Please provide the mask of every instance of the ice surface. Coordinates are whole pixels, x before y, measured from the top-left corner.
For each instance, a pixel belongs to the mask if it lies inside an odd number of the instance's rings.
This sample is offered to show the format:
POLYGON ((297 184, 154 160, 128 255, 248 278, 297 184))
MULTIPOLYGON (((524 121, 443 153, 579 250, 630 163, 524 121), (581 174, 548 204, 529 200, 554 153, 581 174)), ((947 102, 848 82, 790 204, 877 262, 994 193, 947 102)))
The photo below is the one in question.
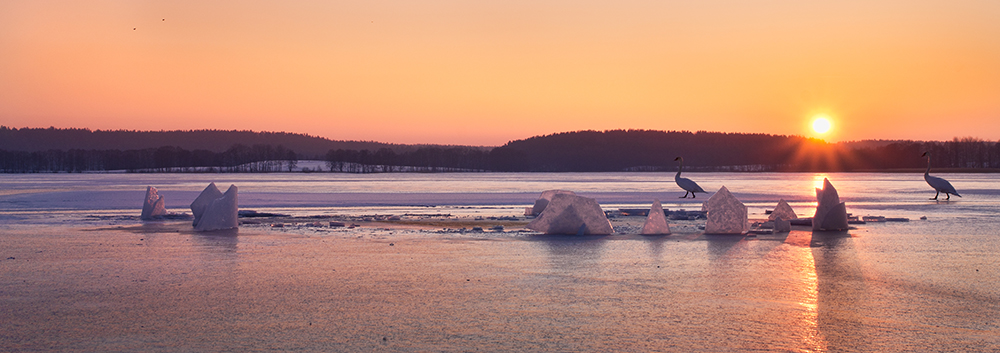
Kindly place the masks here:
POLYGON ((527 228, 548 234, 606 235, 613 233, 613 229, 605 214, 596 200, 565 193, 555 193, 541 214, 527 225, 527 228))
POLYGON ((541 214, 552 199, 554 195, 560 194, 575 195, 574 191, 562 190, 545 190, 541 195, 535 202, 532 208, 531 213, 526 215, 532 215, 537 216, 541 214))
POLYGON ((729 191, 725 186, 723 186, 703 204, 703 208, 707 213, 707 219, 705 229, 705 234, 740 234, 746 231, 748 227, 748 214, 747 207, 733 195, 729 191))
POLYGON ((824 177, 824 185, 822 189, 817 188, 816 192, 818 203, 815 215, 812 222, 813 226, 813 230, 844 230, 848 229, 848 224, 846 208, 846 204, 839 201, 839 196, 837 191, 829 180, 824 177))
POLYGON ((142 209, 140 218, 143 220, 150 220, 160 216, 165 216, 167 213, 165 207, 165 202, 163 196, 159 195, 156 188, 151 186, 147 186, 147 190, 142 209))
POLYGON ((235 185, 231 185, 227 191, 219 198, 213 200, 205 207, 200 219, 194 228, 199 231, 205 231, 220 230, 238 228, 238 189, 235 185))
POLYGON ((792 208, 788 204, 784 199, 780 199, 777 205, 771 214, 768 219, 772 221, 780 218, 786 220, 796 219, 797 216, 792 208))
POLYGON ((647 219, 642 229, 642 234, 646 235, 669 234, 671 233, 668 223, 662 208, 661 202, 656 198, 648 214, 647 219))
POLYGON ((207 207, 211 204, 213 200, 220 198, 223 194, 217 187, 213 181, 207 186, 195 200, 191 203, 190 207, 194 216, 194 219, 192 225, 197 228, 207 207))
MULTIPOLYGON (((669 240, 626 237, 523 236, 519 233, 466 235, 379 231, 375 226, 290 237, 289 228, 255 230, 253 236, 223 236, 185 231, 187 223, 148 234, 150 227, 83 227, 63 224, 41 227, 3 224, 0 230, 2 300, 0 346, 12 351, 146 351, 153 347, 182 351, 254 351, 265 345, 275 351, 458 351, 474 346, 485 351, 547 351, 559 346, 581 351, 652 350, 667 345, 677 351, 971 351, 1000 351, 996 317, 1000 317, 1000 261, 996 261, 999 199, 968 203, 974 212, 990 213, 982 222, 931 216, 930 221, 870 225, 860 238, 795 231, 768 241, 746 241, 726 236, 672 236, 669 240), (652 338, 650 332, 665 329, 665 320, 675 320, 668 334, 652 338)), ((131 213, 139 195, 132 187, 131 213)), ((240 184, 240 204, 249 188, 240 184)), ((675 234, 687 231, 671 223, 675 234)))

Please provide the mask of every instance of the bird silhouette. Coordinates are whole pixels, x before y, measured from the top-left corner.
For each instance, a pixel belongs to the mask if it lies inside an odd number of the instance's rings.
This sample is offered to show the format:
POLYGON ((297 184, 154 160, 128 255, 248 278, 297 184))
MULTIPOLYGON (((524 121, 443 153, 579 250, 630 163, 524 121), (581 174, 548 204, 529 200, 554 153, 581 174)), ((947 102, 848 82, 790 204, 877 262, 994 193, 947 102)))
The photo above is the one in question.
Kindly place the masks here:
POLYGON ((679 198, 686 198, 689 193, 691 194, 692 198, 696 198, 696 192, 707 193, 695 182, 690 179, 681 177, 681 173, 683 168, 683 157, 676 157, 674 161, 679 161, 679 166, 677 174, 675 176, 675 181, 677 185, 686 191, 685 195, 679 198))
POLYGON ((928 163, 927 169, 925 170, 924 177, 925 181, 937 192, 934 198, 930 200, 937 200, 940 193, 945 193, 947 197, 946 200, 950 200, 950 195, 953 194, 960 197, 962 197, 949 182, 942 178, 931 176, 929 174, 931 163, 931 156, 929 152, 924 152, 922 157, 927 157, 928 163))

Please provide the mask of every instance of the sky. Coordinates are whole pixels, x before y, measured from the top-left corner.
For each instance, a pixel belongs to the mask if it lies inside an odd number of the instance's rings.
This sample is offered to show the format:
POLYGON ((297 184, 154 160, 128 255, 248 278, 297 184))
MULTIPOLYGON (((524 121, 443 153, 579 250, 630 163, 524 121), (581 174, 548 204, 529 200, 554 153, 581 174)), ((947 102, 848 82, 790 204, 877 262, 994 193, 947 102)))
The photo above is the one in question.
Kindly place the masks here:
POLYGON ((629 1, 474 1, 467 0, 381 1, 205 1, 90 1, 0 0, 0 126, 146 130, 211 129, 297 132, 341 140, 479 145, 490 146, 538 135, 577 130, 637 129, 742 132, 820 137, 830 142, 869 139, 950 140, 958 136, 1000 141, 1000 0, 824 1, 778 0, 629 1), (833 126, 825 135, 811 130, 813 118, 825 114, 833 126))

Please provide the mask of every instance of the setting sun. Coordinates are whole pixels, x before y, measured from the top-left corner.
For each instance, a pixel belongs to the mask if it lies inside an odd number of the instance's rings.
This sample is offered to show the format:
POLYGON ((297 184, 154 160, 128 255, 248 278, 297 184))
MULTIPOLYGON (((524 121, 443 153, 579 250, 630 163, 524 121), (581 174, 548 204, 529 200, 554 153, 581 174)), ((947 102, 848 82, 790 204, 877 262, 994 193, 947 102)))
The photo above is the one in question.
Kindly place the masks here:
POLYGON ((832 125, 830 121, 827 117, 823 116, 817 116, 813 121, 812 126, 813 130, 818 133, 822 134, 827 132, 831 129, 832 125))

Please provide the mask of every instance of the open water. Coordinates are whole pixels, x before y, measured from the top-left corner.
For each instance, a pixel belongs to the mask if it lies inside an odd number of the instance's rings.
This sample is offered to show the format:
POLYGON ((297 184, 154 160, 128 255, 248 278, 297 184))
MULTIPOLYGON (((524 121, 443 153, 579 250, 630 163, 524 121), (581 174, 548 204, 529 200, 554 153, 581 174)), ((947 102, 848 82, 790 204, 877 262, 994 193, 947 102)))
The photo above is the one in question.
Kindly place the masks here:
POLYGON ((940 174, 963 194, 948 201, 926 200, 935 195, 919 174, 783 174, 685 173, 711 192, 724 185, 749 206, 753 219, 784 198, 800 216, 810 216, 815 206, 814 188, 829 177, 852 214, 910 218, 910 222, 868 223, 846 232, 820 233, 799 229, 788 234, 756 237, 707 236, 691 230, 654 238, 624 233, 601 237, 545 236, 511 232, 485 235, 364 229, 326 233, 287 233, 252 228, 218 235, 190 232, 181 223, 145 224, 127 216, 137 216, 147 184, 158 187, 172 212, 182 212, 208 182, 240 186, 240 208, 305 215, 384 213, 450 213, 458 215, 520 215, 544 189, 568 189, 596 199, 607 209, 646 206, 656 197, 669 209, 696 209, 711 194, 683 200, 669 173, 475 174, 395 174, 358 175, 298 174, 57 174, 0 175, 0 351, 234 351, 257 350, 349 351, 358 350, 419 351, 999 351, 1000 339, 1000 176, 993 174, 940 174))

